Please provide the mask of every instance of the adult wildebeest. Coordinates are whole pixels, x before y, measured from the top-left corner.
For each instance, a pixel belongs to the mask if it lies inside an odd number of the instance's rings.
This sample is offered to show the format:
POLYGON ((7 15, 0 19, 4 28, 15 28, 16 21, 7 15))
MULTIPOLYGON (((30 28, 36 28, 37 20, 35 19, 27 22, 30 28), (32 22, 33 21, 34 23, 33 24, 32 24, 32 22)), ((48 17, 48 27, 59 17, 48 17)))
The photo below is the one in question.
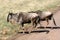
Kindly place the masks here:
MULTIPOLYGON (((49 11, 40 11, 40 10, 37 10, 37 11, 31 11, 27 13, 37 13, 39 16, 40 17, 40 21, 45 21, 46 20, 47 21, 47 26, 49 24, 49 20, 53 19, 53 21, 55 26, 58 26, 56 25, 54 17, 53 17, 53 13, 49 11)), ((40 23, 40 22, 39 23, 40 23)), ((40 25, 41 25, 41 24, 40 25)))
MULTIPOLYGON (((22 30, 25 30, 24 28, 24 24, 29 23, 31 23, 33 28, 37 26, 37 22, 36 22, 39 18, 38 14, 34 13, 32 13, 20 12, 19 14, 15 13, 16 14, 12 13, 9 12, 8 16, 7 17, 7 22, 9 22, 13 24, 17 23, 18 24, 20 25, 22 30)), ((24 32, 25 31, 23 31, 23 32, 24 32)))
POLYGON ((29 23, 30 23, 34 26, 32 27, 36 27, 37 25, 36 20, 40 18, 39 17, 36 13, 32 13, 20 12, 19 14, 15 13, 17 14, 11 13, 9 13, 7 17, 7 22, 10 22, 14 24, 15 23, 19 24, 20 26, 21 24, 21 28, 24 27, 24 24, 29 23))

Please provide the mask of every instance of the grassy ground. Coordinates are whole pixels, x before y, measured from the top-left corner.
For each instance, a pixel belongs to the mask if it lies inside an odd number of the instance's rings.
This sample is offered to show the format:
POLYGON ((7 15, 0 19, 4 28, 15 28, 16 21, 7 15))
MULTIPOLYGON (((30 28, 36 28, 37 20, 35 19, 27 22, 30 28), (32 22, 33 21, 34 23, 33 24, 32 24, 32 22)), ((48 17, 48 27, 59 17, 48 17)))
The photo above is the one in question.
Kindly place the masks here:
MULTIPOLYGON (((13 24, 7 23, 6 19, 9 12, 18 13, 22 11, 26 12, 30 11, 34 10, 33 11, 37 10, 41 10, 45 11, 46 10, 51 10, 49 11, 55 10, 59 5, 60 7, 60 0, 0 0, 0 40, 1 38, 1 37, 8 36, 8 38, 11 34, 12 36, 14 32, 15 34, 15 30, 18 30, 18 27, 16 26, 11 25, 13 24), (6 34, 6 36, 4 33, 6 29, 8 30, 6 34)), ((3 39, 4 38, 2 38, 2 39, 3 39)))

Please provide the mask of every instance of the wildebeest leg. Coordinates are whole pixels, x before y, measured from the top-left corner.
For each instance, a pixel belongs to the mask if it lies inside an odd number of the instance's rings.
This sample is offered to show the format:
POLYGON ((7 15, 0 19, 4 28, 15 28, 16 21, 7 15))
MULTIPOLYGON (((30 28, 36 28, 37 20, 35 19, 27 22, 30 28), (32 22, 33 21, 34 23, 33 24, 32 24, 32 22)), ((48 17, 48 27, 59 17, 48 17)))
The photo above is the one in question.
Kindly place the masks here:
MULTIPOLYGON (((31 19, 31 24, 32 28, 36 29, 34 28, 36 28, 36 18, 32 18, 34 19, 31 19)), ((29 34, 31 32, 30 30, 29 34)))
POLYGON ((46 17, 47 25, 49 24, 49 19, 47 18, 46 17))
POLYGON ((39 22, 41 28, 42 27, 43 27, 41 23, 41 18, 39 22))
POLYGON ((55 26, 57 26, 55 20, 53 16, 52 18, 53 22, 55 26))
POLYGON ((20 28, 22 31, 24 35, 24 24, 22 22, 20 25, 20 28))
POLYGON ((35 29, 35 19, 33 19, 35 18, 31 19, 31 24, 35 29))
POLYGON ((35 21, 35 23, 34 26, 35 24, 34 28, 37 29, 37 23, 35 21))
MULTIPOLYGON (((37 23, 38 23, 36 18, 34 19, 33 20, 32 24, 33 22, 33 27, 35 31, 37 28, 37 23)), ((30 32, 31 32, 31 31, 30 30, 30 32)))
POLYGON ((21 29, 23 30, 23 35, 25 32, 24 23, 22 23, 21 29))
POLYGON ((37 27, 36 28, 37 25, 39 20, 40 19, 36 18, 33 20, 33 24, 36 29, 37 27))
POLYGON ((21 23, 20 25, 20 29, 23 29, 24 24, 21 23))
POLYGON ((46 17, 47 25, 46 24, 45 30, 48 25, 49 23, 49 19, 47 18, 46 17))
POLYGON ((35 21, 36 21, 35 24, 36 25, 36 29, 37 29, 37 25, 40 24, 40 18, 38 16, 35 21))

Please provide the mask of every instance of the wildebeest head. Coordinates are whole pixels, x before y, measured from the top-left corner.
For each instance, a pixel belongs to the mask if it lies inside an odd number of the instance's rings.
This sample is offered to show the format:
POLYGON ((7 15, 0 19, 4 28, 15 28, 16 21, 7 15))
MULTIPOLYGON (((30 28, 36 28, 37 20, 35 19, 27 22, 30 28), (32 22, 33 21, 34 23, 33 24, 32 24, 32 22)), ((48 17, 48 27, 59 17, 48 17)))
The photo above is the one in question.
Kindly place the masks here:
POLYGON ((10 11, 7 17, 7 22, 15 23, 17 21, 17 17, 18 17, 17 13, 13 14, 15 13, 10 13, 10 11))
POLYGON ((8 23, 11 18, 12 20, 12 17, 13 13, 9 13, 7 17, 7 21, 8 23))

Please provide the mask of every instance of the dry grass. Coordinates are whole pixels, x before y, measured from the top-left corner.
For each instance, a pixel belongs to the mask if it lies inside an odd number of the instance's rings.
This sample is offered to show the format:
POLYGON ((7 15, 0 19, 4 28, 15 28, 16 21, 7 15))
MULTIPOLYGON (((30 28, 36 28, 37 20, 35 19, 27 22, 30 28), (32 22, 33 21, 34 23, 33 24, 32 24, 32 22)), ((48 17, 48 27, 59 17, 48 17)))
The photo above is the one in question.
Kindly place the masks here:
MULTIPOLYGON (((7 22, 6 19, 9 12, 14 12, 15 14, 17 12, 19 13, 20 11, 24 11, 25 12, 34 10, 35 11, 35 10, 43 10, 44 12, 45 10, 50 10, 51 11, 51 10, 55 10, 57 6, 60 6, 60 0, 34 0, 32 1, 32 0, 0 0, 0 31, 4 29, 4 27, 6 27, 10 29, 10 31, 6 35, 10 35, 13 34, 15 32, 15 30, 18 30, 18 27, 17 26, 13 26, 12 24, 8 23, 7 22)), ((3 31, 3 32, 5 32, 3 31)), ((3 33, 2 34, 3 35, 3 33)), ((4 34, 5 34, 5 33, 4 34)))

